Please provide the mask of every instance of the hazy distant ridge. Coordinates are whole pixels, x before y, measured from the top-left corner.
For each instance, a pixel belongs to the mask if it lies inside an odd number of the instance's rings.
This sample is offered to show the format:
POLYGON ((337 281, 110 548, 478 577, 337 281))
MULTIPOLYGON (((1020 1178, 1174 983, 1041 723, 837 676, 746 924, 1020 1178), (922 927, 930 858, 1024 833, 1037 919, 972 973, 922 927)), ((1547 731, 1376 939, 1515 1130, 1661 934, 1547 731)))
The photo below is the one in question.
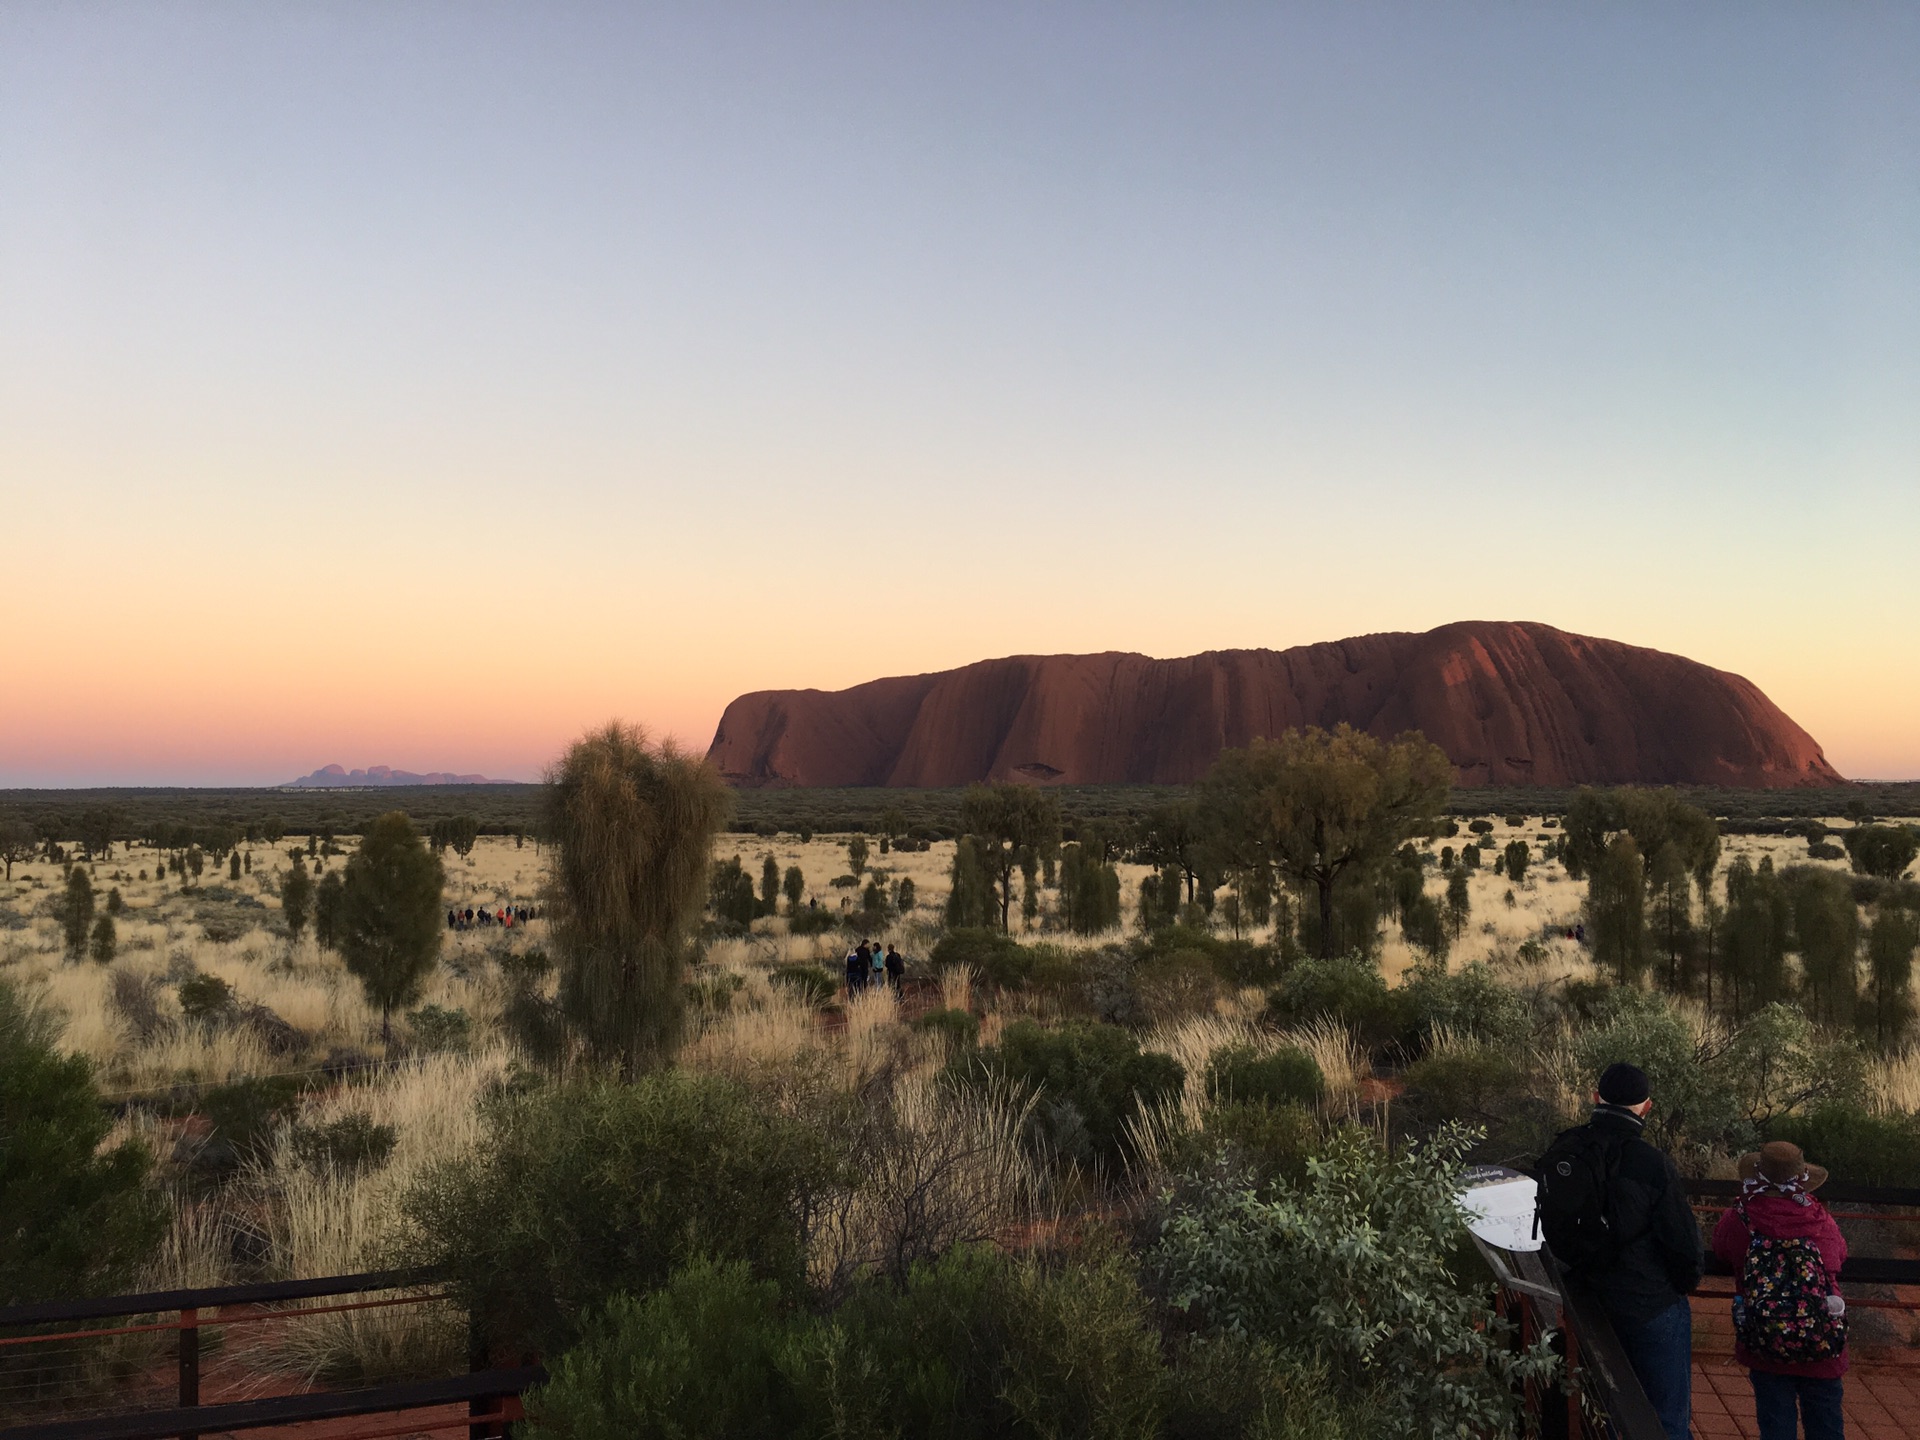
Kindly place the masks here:
POLYGON ((415 773, 382 765, 349 771, 339 764, 330 764, 289 782, 287 788, 353 788, 394 786, 479 785, 513 783, 508 781, 497 781, 483 775, 442 772, 415 773))

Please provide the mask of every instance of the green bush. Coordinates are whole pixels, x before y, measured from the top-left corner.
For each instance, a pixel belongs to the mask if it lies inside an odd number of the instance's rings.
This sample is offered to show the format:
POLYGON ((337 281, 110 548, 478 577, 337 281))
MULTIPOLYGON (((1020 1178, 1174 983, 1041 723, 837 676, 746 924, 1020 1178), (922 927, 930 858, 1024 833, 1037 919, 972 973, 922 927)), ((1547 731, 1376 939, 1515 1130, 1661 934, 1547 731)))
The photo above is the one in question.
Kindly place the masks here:
POLYGON ((464 1051, 468 1048, 471 1032, 471 1019, 464 1010, 429 1004, 409 1012, 406 1018, 414 1040, 420 1048, 431 1051, 464 1051))
POLYGON ((1401 987, 1400 1000, 1422 1046, 1439 1030, 1496 1046, 1517 1047, 1526 1040, 1533 1026, 1525 1004, 1512 988, 1501 983, 1484 963, 1475 962, 1450 975, 1437 965, 1419 965, 1401 987))
POLYGON ((184 1015, 189 1021, 206 1022, 223 1017, 231 1012, 235 1004, 233 987, 218 975, 200 974, 183 981, 178 987, 176 993, 184 1015))
POLYGON ((1390 992, 1376 964, 1355 955, 1325 960, 1315 958, 1298 960, 1269 994, 1265 1015, 1270 1022, 1286 1029, 1328 1019, 1354 1028, 1370 1046, 1377 1047, 1398 1041, 1406 1027, 1403 1001, 1396 992, 1390 992))
POLYGON ((831 911, 824 909, 806 909, 793 912, 789 922, 790 933, 800 936, 825 934, 838 926, 838 917, 831 911))
POLYGON ((391 1156, 397 1136, 394 1126, 375 1123, 368 1114, 354 1112, 324 1125, 296 1127, 292 1136, 294 1152, 308 1169, 343 1174, 353 1174, 380 1169, 391 1156))
MULTIPOLYGON (((1203 1118, 1202 1131, 1181 1151, 1225 1160, 1228 1173, 1243 1175, 1252 1185, 1266 1185, 1279 1178, 1298 1180, 1305 1178, 1308 1160, 1316 1154, 1321 1141, 1321 1128, 1313 1113, 1301 1105, 1229 1102, 1210 1105, 1203 1118)), ((1176 1156, 1176 1164, 1188 1169, 1200 1168, 1193 1164, 1181 1164, 1181 1156, 1176 1156)))
POLYGON ((698 1256, 746 1262, 755 1276, 797 1290, 803 1274, 801 1197, 831 1182, 837 1173, 819 1133, 757 1101, 746 1088, 715 1077, 668 1070, 624 1086, 596 1080, 501 1097, 492 1104, 492 1140, 473 1155, 430 1172, 405 1200, 416 1235, 413 1260, 447 1267, 457 1292, 496 1340, 556 1353, 575 1338, 586 1316, 622 1291, 639 1294, 663 1284, 674 1268, 698 1256))
POLYGON ((743 1261, 721 1265, 697 1256, 651 1295, 615 1295, 582 1341, 557 1360, 550 1383, 528 1396, 530 1440, 781 1440, 797 1432, 797 1400, 781 1371, 792 1344, 793 1323, 782 1314, 780 1286, 756 1278, 743 1261))
POLYGON ((1786 1115, 1766 1126, 1767 1138, 1789 1140, 1801 1147, 1809 1159, 1829 1169, 1837 1182, 1873 1186, 1920 1187, 1920 1116, 1875 1114, 1850 1101, 1828 1101, 1804 1116, 1786 1115))
POLYGON ((160 1196, 143 1184, 153 1161, 143 1144, 130 1139, 103 1151, 113 1121, 101 1103, 85 1058, 64 1056, 55 1049, 53 1025, 0 979, 0 1218, 0 1305, 110 1294, 125 1288, 167 1229, 168 1217, 160 1196))
POLYGON ((1196 952, 1205 957, 1221 981, 1234 985, 1272 984, 1280 975, 1280 966, 1274 948, 1242 939, 1222 938, 1196 926, 1178 925, 1153 932, 1147 938, 1143 958, 1149 962, 1163 955, 1182 952, 1196 952))
POLYGON ((1697 1153, 1745 1147, 1753 1137, 1753 1127, 1732 1084, 1720 1070, 1708 1063, 1713 1057, 1698 1044, 1689 1025, 1664 996, 1628 987, 1607 986, 1580 1000, 1590 1013, 1588 1024, 1575 1032, 1574 1050, 1581 1086, 1589 1089, 1609 1063, 1624 1059, 1646 1070, 1655 1106, 1647 1124, 1651 1138, 1668 1150, 1691 1146, 1697 1153))
POLYGON ((643 1299, 618 1297, 581 1343, 556 1363, 551 1383, 529 1396, 531 1440, 742 1440, 795 1436, 913 1436, 936 1440, 1086 1436, 1086 1440, 1150 1440, 1157 1435, 1166 1387, 1158 1337, 1147 1322, 1147 1304, 1124 1257, 1101 1254, 1050 1267, 983 1248, 963 1247, 911 1271, 902 1287, 869 1278, 836 1311, 819 1317, 785 1305, 778 1286, 754 1279, 746 1266, 696 1260, 674 1274, 663 1289, 643 1299))
POLYGON ((241 1080, 213 1088, 199 1099, 198 1108, 212 1126, 208 1140, 195 1157, 195 1168, 218 1174, 229 1173, 244 1162, 264 1155, 279 1127, 301 1095, 301 1083, 297 1077, 281 1075, 241 1080))
POLYGON ((928 959, 935 971, 960 966, 971 967, 982 980, 1002 989, 1022 989, 1032 977, 1033 957, 1027 949, 1000 931, 979 927, 964 927, 949 931, 936 943, 928 959))
POLYGON ((1282 1356, 1270 1343, 1230 1334, 1186 1336, 1174 1347, 1169 1373, 1165 1440, 1363 1440, 1381 1432, 1364 1410, 1344 1402, 1332 1392, 1324 1373, 1307 1362, 1282 1356))
POLYGON ((972 1013, 962 1008, 943 1008, 927 1012, 912 1022, 912 1028, 923 1033, 932 1033, 941 1036, 952 1050, 968 1049, 976 1045, 981 1023, 972 1013))
POLYGON ((1434 1437, 1509 1433, 1518 1428, 1517 1380, 1551 1375, 1555 1362, 1543 1344, 1521 1355, 1508 1348, 1512 1329, 1457 1283, 1450 1269, 1464 1226, 1455 1197, 1469 1137, 1457 1132, 1389 1155, 1371 1135, 1349 1128, 1334 1136, 1301 1183, 1281 1183, 1267 1197, 1227 1179, 1205 1179, 1167 1214, 1154 1257, 1173 1304, 1191 1315, 1208 1332, 1265 1341, 1282 1354, 1318 1357, 1339 1393, 1376 1409, 1382 1435, 1434 1437))
POLYGON ((1219 1048, 1210 1059, 1205 1079, 1209 1099, 1224 1103, 1315 1106, 1325 1095, 1326 1082, 1320 1067, 1311 1055, 1297 1047, 1283 1046, 1263 1055, 1249 1046, 1238 1045, 1219 1048))
POLYGON ((817 1007, 830 1003, 839 993, 839 981, 823 967, 815 964, 788 963, 776 966, 769 977, 770 983, 788 991, 804 1004, 817 1007))
POLYGON ((1183 1068, 1168 1055, 1141 1051, 1135 1035, 1116 1026, 1076 1021, 1051 1030, 1028 1019, 1019 1019, 1005 1029, 999 1045, 950 1062, 955 1075, 968 1080, 1000 1079, 1038 1092, 1030 1120, 1030 1136, 1059 1158, 1101 1170, 1117 1165, 1123 1157, 1124 1129, 1143 1103, 1151 1105, 1177 1095, 1185 1085, 1183 1068))

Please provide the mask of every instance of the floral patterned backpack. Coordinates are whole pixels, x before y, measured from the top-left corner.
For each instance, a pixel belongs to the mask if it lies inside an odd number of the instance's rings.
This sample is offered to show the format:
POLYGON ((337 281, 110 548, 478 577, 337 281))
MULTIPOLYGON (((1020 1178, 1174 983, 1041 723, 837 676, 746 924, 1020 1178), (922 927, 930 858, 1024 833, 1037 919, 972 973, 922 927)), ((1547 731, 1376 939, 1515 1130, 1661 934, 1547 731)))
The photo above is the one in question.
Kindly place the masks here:
POLYGON ((1750 1356, 1781 1363, 1799 1364, 1824 1360, 1838 1355, 1846 1345, 1845 1316, 1829 1314, 1826 1300, 1833 1287, 1816 1243, 1808 1237, 1778 1238, 1763 1236, 1754 1228, 1742 1199, 1735 1207, 1750 1234, 1743 1266, 1744 1295, 1736 1299, 1734 1320, 1740 1343, 1750 1356))

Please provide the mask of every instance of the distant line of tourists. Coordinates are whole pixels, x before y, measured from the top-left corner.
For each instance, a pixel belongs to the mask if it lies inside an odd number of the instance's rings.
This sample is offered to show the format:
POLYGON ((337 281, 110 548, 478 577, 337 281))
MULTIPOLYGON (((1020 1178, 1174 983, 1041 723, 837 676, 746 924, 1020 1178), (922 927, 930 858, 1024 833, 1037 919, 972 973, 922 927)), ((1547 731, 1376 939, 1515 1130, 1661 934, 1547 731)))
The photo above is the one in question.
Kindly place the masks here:
POLYGON ((493 925, 509 928, 542 918, 540 907, 516 905, 497 907, 490 911, 484 907, 479 908, 451 909, 446 913, 448 930, 461 931, 493 925))

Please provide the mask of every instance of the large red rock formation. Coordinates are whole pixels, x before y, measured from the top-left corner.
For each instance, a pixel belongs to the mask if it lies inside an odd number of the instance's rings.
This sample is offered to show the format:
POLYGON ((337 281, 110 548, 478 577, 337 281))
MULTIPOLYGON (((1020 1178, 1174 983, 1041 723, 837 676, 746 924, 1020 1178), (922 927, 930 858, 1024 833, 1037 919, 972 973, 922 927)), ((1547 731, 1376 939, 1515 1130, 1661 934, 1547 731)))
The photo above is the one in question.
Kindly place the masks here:
POLYGON ((842 691, 771 691, 746 694, 727 706, 708 754, 730 782, 746 786, 953 786, 986 779, 1070 783, 1185 783, 1202 776, 1219 750, 1298 727, 1346 722, 1383 738, 1416 728, 1445 749, 1463 785, 1666 783, 1778 788, 1842 783, 1816 742, 1749 681, 1678 656, 1528 623, 1462 621, 1423 634, 1386 633, 1278 651, 1237 649, 1163 661, 1132 653, 1004 658, 935 674, 877 680, 842 691))

